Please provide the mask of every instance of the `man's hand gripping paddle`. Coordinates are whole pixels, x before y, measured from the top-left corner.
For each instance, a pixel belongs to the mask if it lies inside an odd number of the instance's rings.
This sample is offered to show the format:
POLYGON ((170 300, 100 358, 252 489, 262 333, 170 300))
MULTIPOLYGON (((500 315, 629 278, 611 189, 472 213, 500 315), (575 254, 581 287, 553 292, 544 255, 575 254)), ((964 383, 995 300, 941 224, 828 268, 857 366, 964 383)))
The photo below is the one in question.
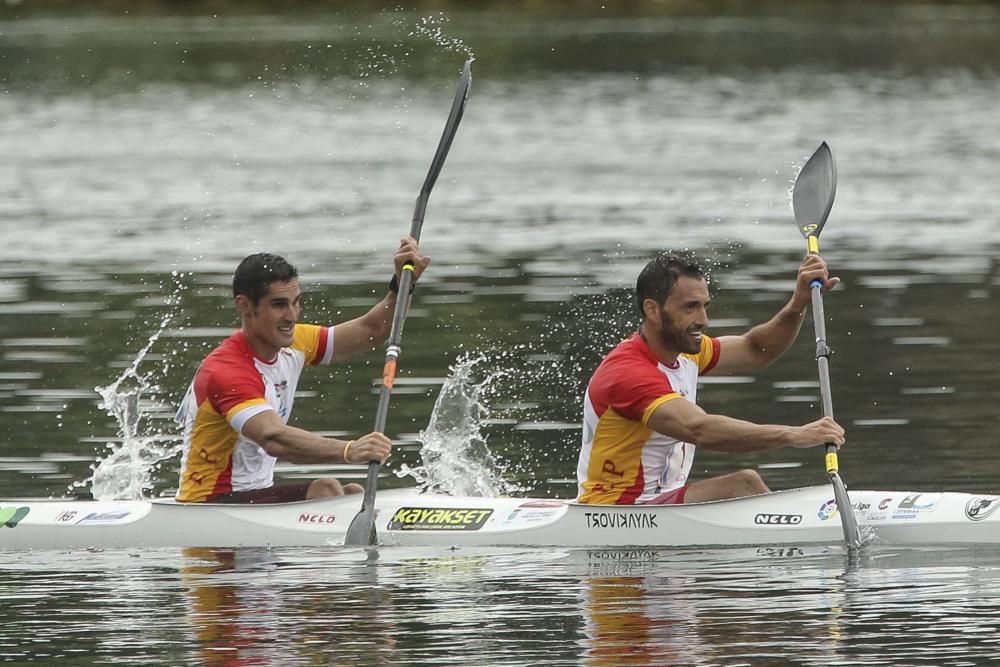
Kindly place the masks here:
MULTIPOLYGON (((794 216, 800 231, 807 241, 808 252, 819 254, 819 237, 832 208, 836 192, 837 177, 834 157, 828 145, 824 141, 802 168, 797 177, 793 188, 792 201, 794 216)), ((827 345, 821 281, 817 280, 811 283, 812 307, 816 340, 816 348, 823 412, 824 416, 833 417, 829 364, 830 349, 827 345)), ((839 514, 841 518, 845 541, 849 549, 858 549, 861 545, 860 532, 846 488, 840 476, 837 447, 831 443, 826 443, 825 466, 832 485, 839 514)))
MULTIPOLYGON (((462 117, 471 82, 471 59, 466 61, 443 133, 422 188, 417 199, 410 232, 410 236, 419 241, 425 210, 429 196, 441 170, 462 117)), ((374 430, 376 432, 384 432, 391 393, 396 374, 403 326, 408 307, 413 277, 413 264, 406 264, 399 279, 398 297, 389 337, 374 430)), ((351 546, 371 546, 376 542, 374 505, 380 466, 380 462, 372 460, 369 464, 364 495, 361 508, 348 527, 344 544, 351 546)))

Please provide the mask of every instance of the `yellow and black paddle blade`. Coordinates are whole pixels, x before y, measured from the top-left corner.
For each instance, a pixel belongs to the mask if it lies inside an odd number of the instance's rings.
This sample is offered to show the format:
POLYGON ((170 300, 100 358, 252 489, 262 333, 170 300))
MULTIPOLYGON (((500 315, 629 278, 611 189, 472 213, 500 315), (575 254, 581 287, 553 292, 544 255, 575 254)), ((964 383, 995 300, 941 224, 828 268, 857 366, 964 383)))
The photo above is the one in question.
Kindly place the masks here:
MULTIPOLYGON (((795 219, 801 233, 806 238, 818 238, 832 208, 836 192, 837 176, 835 161, 831 150, 825 140, 804 165, 796 178, 792 194, 792 206, 795 219)), ((818 252, 818 248, 809 247, 811 251, 818 252)))

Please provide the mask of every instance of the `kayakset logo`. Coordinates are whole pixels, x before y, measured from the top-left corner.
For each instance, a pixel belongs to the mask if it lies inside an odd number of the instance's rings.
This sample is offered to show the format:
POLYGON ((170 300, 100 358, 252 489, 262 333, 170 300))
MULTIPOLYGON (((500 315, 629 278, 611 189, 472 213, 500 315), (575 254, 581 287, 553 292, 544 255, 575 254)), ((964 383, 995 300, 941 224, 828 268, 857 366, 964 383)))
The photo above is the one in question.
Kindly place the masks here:
POLYGON ((0 523, 3 527, 14 528, 29 514, 31 508, 25 507, 2 507, 0 510, 0 523))
POLYGON ((435 508, 418 508, 404 507, 397 510, 389 522, 388 530, 446 530, 450 531, 459 530, 464 531, 479 530, 493 513, 492 509, 467 508, 457 509, 435 508))

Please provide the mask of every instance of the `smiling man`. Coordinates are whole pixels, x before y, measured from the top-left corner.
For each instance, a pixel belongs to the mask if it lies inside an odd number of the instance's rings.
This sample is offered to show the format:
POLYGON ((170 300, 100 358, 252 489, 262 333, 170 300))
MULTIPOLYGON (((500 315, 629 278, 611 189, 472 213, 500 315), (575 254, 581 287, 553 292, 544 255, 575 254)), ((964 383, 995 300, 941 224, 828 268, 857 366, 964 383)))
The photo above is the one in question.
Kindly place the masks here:
POLYGON ((233 296, 243 326, 208 355, 197 371, 176 418, 185 431, 177 500, 187 502, 260 503, 292 501, 364 491, 360 484, 342 484, 332 476, 292 485, 274 485, 273 470, 277 459, 306 464, 383 462, 391 451, 391 442, 383 433, 370 433, 348 441, 325 437, 288 425, 299 376, 306 365, 326 364, 375 347, 387 339, 395 310, 397 278, 405 263, 412 262, 415 282, 430 262, 412 238, 404 238, 394 256, 395 271, 387 296, 363 316, 331 327, 299 323, 301 311, 301 293, 297 270, 280 256, 264 253, 247 256, 238 266, 233 276, 233 296))
POLYGON ((770 491, 756 471, 748 470, 692 482, 689 478, 696 447, 725 452, 753 452, 785 447, 809 447, 829 442, 840 446, 845 442, 844 429, 828 416, 803 426, 763 425, 705 412, 695 404, 699 374, 742 374, 767 367, 788 349, 798 334, 811 297, 810 282, 820 279, 826 292, 840 281, 829 277, 824 259, 808 254, 800 265, 794 292, 789 302, 771 319, 741 335, 712 338, 706 335, 710 299, 706 276, 698 265, 674 255, 661 255, 648 262, 637 279, 636 302, 642 317, 641 329, 610 352, 590 379, 584 402, 583 439, 577 470, 580 502, 599 504, 674 504, 709 501, 764 493, 770 491))

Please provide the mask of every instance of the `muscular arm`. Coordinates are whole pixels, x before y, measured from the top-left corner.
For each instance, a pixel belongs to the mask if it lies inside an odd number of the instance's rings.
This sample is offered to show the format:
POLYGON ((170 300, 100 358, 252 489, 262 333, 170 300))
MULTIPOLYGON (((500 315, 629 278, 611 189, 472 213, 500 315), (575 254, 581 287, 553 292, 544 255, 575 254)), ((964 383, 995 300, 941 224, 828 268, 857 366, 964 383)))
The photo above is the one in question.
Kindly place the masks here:
POLYGON ((817 255, 810 254, 805 257, 799 268, 794 292, 788 303, 779 310, 770 320, 754 327, 741 336, 724 336, 719 338, 720 348, 720 360, 713 373, 744 373, 765 368, 787 351, 798 335, 808 307, 811 301, 811 281, 822 280, 824 292, 838 285, 839 279, 829 277, 825 261, 817 255))
MULTIPOLYGON (((333 359, 339 360, 358 352, 371 350, 382 344, 389 336, 397 302, 397 294, 390 292, 383 299, 364 315, 334 327, 334 339, 335 343, 333 359)), ((413 263, 413 280, 417 281, 430 262, 430 258, 421 253, 415 239, 407 237, 402 239, 393 259, 396 277, 400 275, 406 263, 413 263)))
POLYGON ((324 437, 283 423, 276 413, 269 410, 251 417, 243 427, 242 434, 259 445, 271 456, 294 463, 306 464, 313 463, 359 463, 377 460, 382 462, 388 455, 392 445, 384 434, 372 433, 362 437, 352 443, 349 453, 349 461, 345 461, 344 454, 347 441, 324 437))
POLYGON ((386 341, 390 332, 391 325, 395 310, 397 295, 390 292, 386 297, 365 314, 357 318, 334 326, 334 352, 333 359, 338 360, 348 357, 358 352, 372 350, 386 341))
POLYGON ((656 408, 646 424, 659 433, 711 450, 736 453, 760 451, 788 447, 809 447, 828 442, 841 445, 845 442, 844 431, 833 419, 827 417, 803 426, 765 425, 709 413, 687 400, 680 398, 667 401, 656 408))
POLYGON ((789 302, 770 320, 754 327, 741 336, 723 336, 719 338, 720 350, 720 363, 716 366, 715 373, 738 373, 754 371, 767 367, 787 351, 798 335, 805 315, 805 308, 800 308, 793 302, 789 302))

